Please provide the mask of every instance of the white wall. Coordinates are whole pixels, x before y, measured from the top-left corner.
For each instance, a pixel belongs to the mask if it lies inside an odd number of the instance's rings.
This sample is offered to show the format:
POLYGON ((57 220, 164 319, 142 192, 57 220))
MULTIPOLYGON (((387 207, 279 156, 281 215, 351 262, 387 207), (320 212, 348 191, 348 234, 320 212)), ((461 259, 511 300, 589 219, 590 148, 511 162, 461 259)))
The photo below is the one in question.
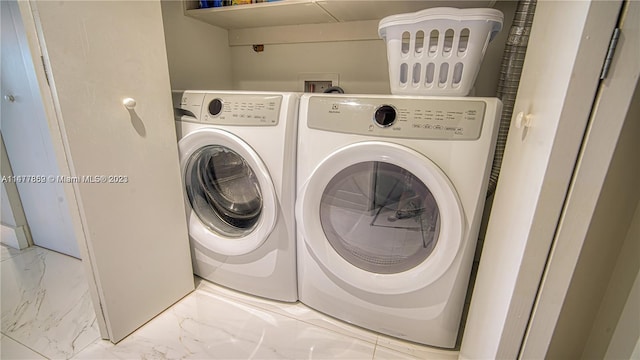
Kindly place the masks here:
POLYGON ((231 48, 233 62, 232 66, 235 89, 249 90, 303 91, 298 82, 300 73, 339 73, 339 84, 348 93, 389 93, 389 86, 386 59, 386 48, 383 41, 356 41, 266 45, 264 52, 258 53, 254 52, 251 46, 235 46, 231 48))
MULTIPOLYGON (((163 1, 162 5, 172 89, 225 89, 246 90, 301 91, 300 78, 302 73, 326 73, 339 75, 339 84, 348 93, 390 94, 386 49, 386 45, 383 40, 342 41, 308 43, 266 44, 263 52, 255 52, 251 46, 228 46, 227 31, 184 16, 181 3, 176 1, 163 1)), ((495 96, 502 54, 516 5, 515 1, 498 1, 495 7, 505 14, 504 29, 489 46, 476 82, 475 96, 495 96)))
POLYGON ((228 44, 228 34, 226 30, 204 23, 183 15, 183 1, 167 0, 161 2, 171 86, 175 90, 185 90, 232 89, 231 54, 228 44))
MULTIPOLYGON (((233 77, 234 89, 255 90, 302 91, 299 79, 301 73, 339 73, 339 84, 347 93, 390 94, 390 90, 386 46, 385 41, 381 40, 323 42, 265 45, 264 52, 256 53, 251 46, 231 46, 233 77)), ((516 1, 501 1, 494 6, 505 14, 504 29, 489 45, 476 82, 475 96, 495 96, 499 75, 499 70, 504 46, 515 11, 516 1)))

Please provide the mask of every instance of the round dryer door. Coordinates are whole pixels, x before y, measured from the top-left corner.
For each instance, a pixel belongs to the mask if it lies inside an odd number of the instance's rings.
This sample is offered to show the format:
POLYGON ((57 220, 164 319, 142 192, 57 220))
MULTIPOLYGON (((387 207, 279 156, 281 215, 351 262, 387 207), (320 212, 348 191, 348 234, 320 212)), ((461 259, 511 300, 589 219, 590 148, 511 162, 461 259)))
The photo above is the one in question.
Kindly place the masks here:
POLYGON ((463 214, 455 189, 441 170, 426 157, 410 149, 395 144, 379 142, 365 142, 346 147, 332 154, 315 169, 301 195, 298 211, 298 220, 303 231, 305 244, 315 259, 334 275, 355 287, 376 293, 404 293, 423 287, 440 277, 450 266, 459 250, 464 229, 463 214))
POLYGON ((240 255, 248 253, 261 246, 275 226, 276 212, 275 190, 266 167, 256 153, 244 142, 236 136, 224 131, 215 129, 202 129, 188 135, 179 142, 182 169, 188 212, 189 233, 193 240, 213 251, 225 255, 240 255))

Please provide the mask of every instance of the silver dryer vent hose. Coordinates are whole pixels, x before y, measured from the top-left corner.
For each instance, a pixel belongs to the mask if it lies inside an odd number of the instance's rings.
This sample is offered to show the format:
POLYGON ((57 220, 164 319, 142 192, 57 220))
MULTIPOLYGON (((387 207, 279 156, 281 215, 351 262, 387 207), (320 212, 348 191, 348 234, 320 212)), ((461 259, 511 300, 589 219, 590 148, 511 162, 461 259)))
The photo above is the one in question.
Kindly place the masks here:
POLYGON ((497 97, 501 99, 503 104, 503 109, 499 126, 495 153, 488 186, 488 196, 492 195, 495 191, 501 167, 512 115, 517 93, 530 34, 537 0, 519 0, 514 18, 507 40, 501 64, 500 75, 497 92, 497 97))

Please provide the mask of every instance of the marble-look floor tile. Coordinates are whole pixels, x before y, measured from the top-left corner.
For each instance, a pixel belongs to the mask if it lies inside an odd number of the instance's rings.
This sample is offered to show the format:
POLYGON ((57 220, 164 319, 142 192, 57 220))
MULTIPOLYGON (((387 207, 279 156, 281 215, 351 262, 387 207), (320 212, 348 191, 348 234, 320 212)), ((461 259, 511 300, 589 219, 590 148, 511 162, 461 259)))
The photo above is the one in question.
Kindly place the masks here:
POLYGON ((41 248, 36 247, 1 262, 1 323, 2 333, 41 354, 49 358, 69 358, 99 338, 99 332, 85 277, 84 269, 80 260, 41 248))
POLYGON ((116 345, 103 341, 98 341, 77 355, 74 359, 121 359, 138 358, 171 359, 175 358, 196 359, 373 359, 375 344, 347 336, 226 297, 198 289, 116 345))
POLYGON ((353 337, 368 342, 375 343, 378 337, 377 333, 349 324, 314 310, 299 302, 293 303, 279 302, 253 296, 232 290, 201 279, 197 279, 196 283, 199 289, 209 293, 226 297, 259 308, 280 314, 313 325, 348 336, 353 337))
POLYGON ((384 348, 410 355, 416 358, 429 360, 434 359, 451 360, 458 359, 458 351, 432 347, 411 342, 384 335, 380 335, 377 342, 378 348, 384 348))
POLYGON ((347 336, 382 345, 380 358, 392 359, 394 351, 408 358, 431 359, 457 359, 458 352, 423 345, 398 339, 361 328, 321 313, 312 309, 301 303, 289 303, 274 301, 253 296, 232 290, 207 281, 197 278, 196 283, 199 290, 238 301, 254 307, 264 309, 276 313, 347 336))
POLYGON ((373 360, 416 360, 420 359, 420 358, 398 351, 387 348, 380 346, 376 346, 374 355, 373 360))
POLYGON ((2 244, 0 244, 0 249, 1 253, 0 257, 0 261, 4 261, 12 258, 15 256, 20 255, 20 254, 33 249, 33 247, 32 247, 22 250, 15 249, 6 245, 2 244))
POLYGON ((2 335, 0 345, 0 359, 13 359, 20 360, 18 359, 35 360, 46 359, 46 358, 8 337, 2 335))

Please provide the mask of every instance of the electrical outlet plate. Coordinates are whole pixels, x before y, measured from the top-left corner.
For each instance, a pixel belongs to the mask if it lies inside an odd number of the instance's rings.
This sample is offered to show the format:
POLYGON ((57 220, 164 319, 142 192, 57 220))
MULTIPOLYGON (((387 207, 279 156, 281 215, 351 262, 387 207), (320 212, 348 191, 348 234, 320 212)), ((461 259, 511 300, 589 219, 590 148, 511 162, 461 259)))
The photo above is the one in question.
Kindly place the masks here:
POLYGON ((339 86, 339 74, 335 73, 300 73, 298 77, 299 81, 299 87, 300 91, 307 92, 323 92, 327 88, 331 86, 339 86))
POLYGON ((332 81, 328 80, 313 80, 309 81, 305 81, 305 83, 304 92, 321 93, 322 93, 327 89, 333 86, 332 81))

